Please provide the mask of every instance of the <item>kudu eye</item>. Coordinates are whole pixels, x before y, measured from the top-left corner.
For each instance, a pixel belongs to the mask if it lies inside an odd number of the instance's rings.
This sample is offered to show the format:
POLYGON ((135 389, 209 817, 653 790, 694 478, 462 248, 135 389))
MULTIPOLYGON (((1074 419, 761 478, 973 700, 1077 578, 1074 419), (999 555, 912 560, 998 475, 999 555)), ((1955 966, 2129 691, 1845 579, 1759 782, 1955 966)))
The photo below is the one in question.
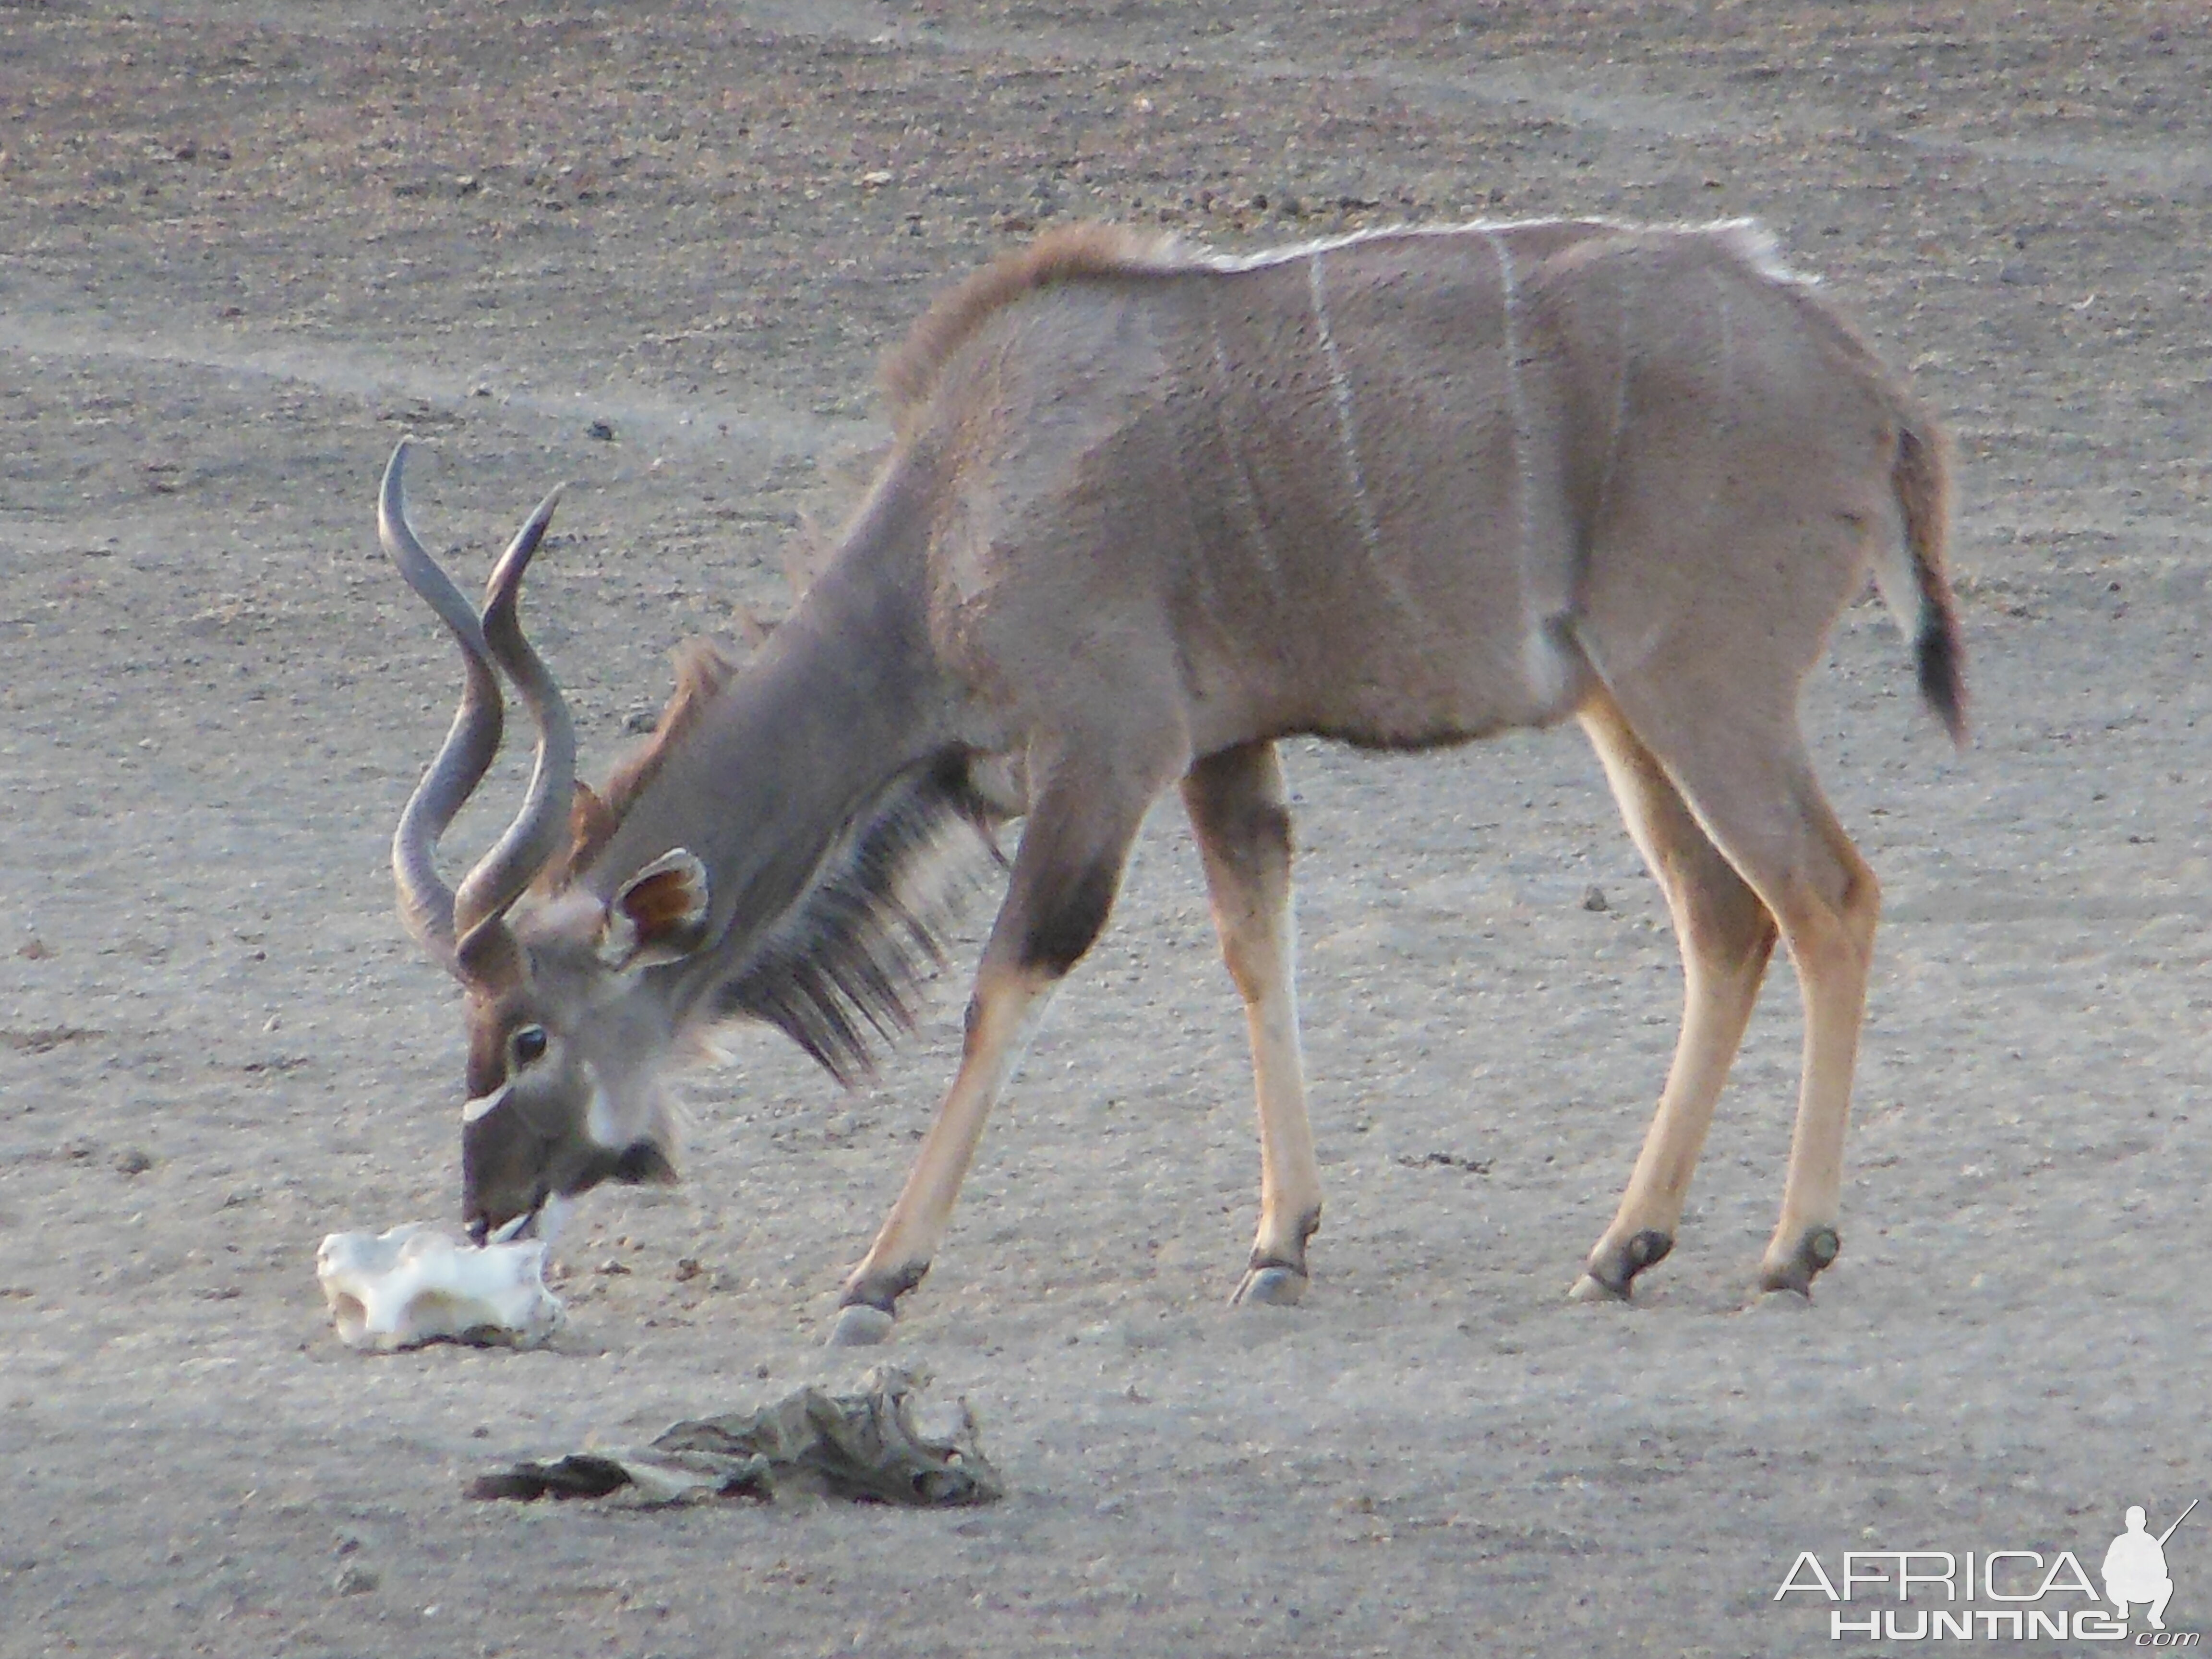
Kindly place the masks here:
POLYGON ((541 1025, 532 1024, 519 1029, 510 1036, 507 1045, 510 1072, 532 1064, 544 1056, 549 1046, 548 1034, 541 1025))

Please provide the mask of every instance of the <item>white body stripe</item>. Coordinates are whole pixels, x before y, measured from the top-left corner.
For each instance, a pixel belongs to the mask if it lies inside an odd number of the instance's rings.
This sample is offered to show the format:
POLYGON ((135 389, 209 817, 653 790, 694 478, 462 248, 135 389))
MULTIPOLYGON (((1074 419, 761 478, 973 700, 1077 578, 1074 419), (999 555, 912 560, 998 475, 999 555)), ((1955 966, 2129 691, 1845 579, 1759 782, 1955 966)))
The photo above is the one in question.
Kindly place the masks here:
POLYGON ((1503 235, 1494 231, 1486 233, 1498 260, 1501 289, 1502 318, 1501 351, 1505 370, 1509 410, 1512 427, 1514 463, 1515 516, 1518 529, 1518 562, 1525 605, 1529 592, 1534 538, 1533 491, 1528 466, 1533 442, 1522 374, 1516 275, 1510 252, 1503 235))
POLYGON ((1632 358, 1628 348, 1627 296, 1625 288, 1615 286, 1618 302, 1616 384, 1596 496, 1598 510, 1601 516, 1620 459, 1621 437, 1626 428, 1632 358))
POLYGON ((1548 707, 1564 696, 1570 680, 1548 626, 1551 619, 1538 604, 1535 583, 1535 489, 1531 470, 1534 444, 1522 374, 1517 278, 1510 247, 1499 228, 1484 231, 1498 264, 1502 310, 1501 354, 1504 360, 1513 450, 1514 520, 1517 529, 1516 565, 1522 609, 1522 673, 1533 696, 1540 704, 1548 707))
MULTIPOLYGON (((1279 599, 1284 592, 1279 561, 1260 508, 1249 465, 1235 432, 1224 422, 1222 434, 1234 476, 1234 497, 1244 520, 1247 537, 1272 593, 1279 599)), ((1231 369, 1218 319, 1209 317, 1209 332, 1216 373, 1219 380, 1218 392, 1224 396, 1231 382, 1231 369)))
POLYGON ((1420 613, 1401 579, 1382 554, 1379 527, 1360 464, 1352 393, 1328 317, 1323 267, 1326 249, 1317 249, 1310 255, 1308 279, 1309 295, 1321 345, 1328 372, 1339 445, 1345 459, 1357 525, 1369 561, 1394 603, 1416 627, 1421 623, 1420 613))
POLYGON ((1308 289, 1319 338, 1328 369, 1339 441, 1352 487, 1355 513, 1364 544, 1371 560, 1378 557, 1379 532, 1360 464, 1352 394, 1327 313, 1322 252, 1316 251, 1310 260, 1308 289))

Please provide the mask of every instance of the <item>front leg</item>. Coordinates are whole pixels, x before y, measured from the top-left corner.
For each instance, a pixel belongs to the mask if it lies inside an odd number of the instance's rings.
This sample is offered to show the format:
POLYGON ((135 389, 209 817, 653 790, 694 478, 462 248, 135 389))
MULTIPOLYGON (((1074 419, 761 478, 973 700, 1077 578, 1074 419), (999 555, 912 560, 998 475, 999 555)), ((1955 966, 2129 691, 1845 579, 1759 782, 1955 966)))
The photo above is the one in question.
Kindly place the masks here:
POLYGON ((980 975, 967 1010, 962 1061, 955 1080, 924 1140, 903 1189, 866 1256, 847 1279, 830 1342, 834 1346, 868 1346, 886 1340, 895 1323, 897 1300, 925 1278, 946 1226, 989 1112, 997 1102, 1044 1012, 1057 977, 988 972, 980 975))
MULTIPOLYGON (((1101 933, 1115 897, 1133 838, 1152 799, 1182 768, 1183 755, 1170 752, 1148 767, 1122 772, 1059 769, 1039 793, 1031 809, 1007 890, 983 957, 968 1012, 962 1064, 896 1202, 865 1258, 848 1279, 830 1340, 833 1345, 878 1344, 891 1334, 899 1298, 922 1279, 941 1241, 988 1114, 1005 1088, 1056 986, 1101 933)), ((1073 754, 1101 752, 1072 744, 1073 754)))

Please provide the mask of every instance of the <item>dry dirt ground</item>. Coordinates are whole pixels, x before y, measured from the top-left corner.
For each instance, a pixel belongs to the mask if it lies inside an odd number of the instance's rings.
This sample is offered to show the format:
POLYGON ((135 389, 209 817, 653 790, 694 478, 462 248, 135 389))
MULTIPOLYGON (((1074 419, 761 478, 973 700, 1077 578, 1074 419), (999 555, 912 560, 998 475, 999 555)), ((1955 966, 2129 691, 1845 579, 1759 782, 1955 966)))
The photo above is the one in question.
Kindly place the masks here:
MULTIPOLYGON (((1781 1654, 1831 1650, 1827 1603, 1773 1594, 1800 1550, 2075 1550, 2093 1571, 2130 1502, 2163 1522, 2212 1486, 2207 1449, 2208 913, 2203 649, 2212 475, 2212 28, 2200 6, 1140 3, 341 4, 0 3, 0 1654, 1781 1654), (1571 731, 1391 762, 1299 746, 1304 990, 1328 1212, 1307 1307, 1228 1312, 1256 1200, 1243 1039, 1179 817, 1158 815, 1109 938, 1058 1003, 897 1344, 975 1408, 1014 1495, 981 1512, 741 1506, 663 1513, 464 1502, 473 1472, 859 1372, 815 1343, 951 1070, 958 971, 875 1086, 843 1095, 768 1034, 696 1086, 687 1186, 592 1198, 563 1245, 574 1322, 550 1352, 356 1358, 331 1339, 311 1272, 323 1232, 453 1213, 459 1061, 456 998, 393 917, 385 838, 451 707, 454 664, 374 545, 374 483, 396 436, 421 433, 417 519, 472 569, 551 480, 575 480, 530 610, 600 767, 665 692, 673 643, 785 604, 778 568, 800 511, 834 515, 874 442, 872 362, 942 283, 1048 221, 1115 215, 1243 249, 1370 222, 1583 212, 1766 220, 1954 425, 1963 465, 1956 548, 1978 730, 1961 758, 1915 704, 1904 648, 1871 603, 1850 612, 1807 708, 1823 769, 1888 895, 1844 1195, 1844 1255, 1810 1304, 1758 1302, 1746 1286, 1778 1199, 1798 1035, 1793 979, 1778 966, 1717 1125, 1677 1251, 1627 1309, 1571 1306, 1562 1295, 1623 1182, 1670 1050, 1680 988, 1671 939, 1584 744, 1571 731)), ((2212 1522, 2201 1510, 2171 1541, 2173 1629, 2212 1626, 2212 1522)))

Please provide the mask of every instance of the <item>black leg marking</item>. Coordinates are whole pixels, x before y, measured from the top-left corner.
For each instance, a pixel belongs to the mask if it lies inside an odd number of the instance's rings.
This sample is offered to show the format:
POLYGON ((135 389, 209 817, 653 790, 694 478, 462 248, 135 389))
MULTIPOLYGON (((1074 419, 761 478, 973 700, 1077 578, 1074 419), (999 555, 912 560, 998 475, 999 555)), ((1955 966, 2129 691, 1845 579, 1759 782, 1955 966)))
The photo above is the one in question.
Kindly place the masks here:
POLYGON ((1027 929, 1020 948, 1023 966, 1042 969, 1055 978, 1063 977, 1091 946, 1103 928, 1118 891, 1119 863, 1110 865, 1093 864, 1062 891, 1047 900, 1027 929))
POLYGON ((1614 1251, 1595 1253, 1585 1267, 1587 1278, 1615 1298, 1629 1300, 1633 1280, 1639 1273, 1662 1261, 1670 1253, 1674 1243, 1671 1236, 1654 1229, 1645 1229, 1632 1236, 1614 1251))
POLYGON ((896 1316, 897 1299, 917 1286, 930 1271, 928 1262, 909 1263, 890 1272, 874 1274, 848 1282, 841 1297, 840 1308, 860 1306, 871 1307, 886 1315, 896 1316))
POLYGON ((1802 1233, 1787 1263, 1782 1268, 1763 1271, 1759 1285, 1762 1291, 1791 1291, 1809 1298, 1812 1279, 1835 1261, 1840 1250, 1840 1236, 1832 1226, 1816 1224, 1802 1233))

